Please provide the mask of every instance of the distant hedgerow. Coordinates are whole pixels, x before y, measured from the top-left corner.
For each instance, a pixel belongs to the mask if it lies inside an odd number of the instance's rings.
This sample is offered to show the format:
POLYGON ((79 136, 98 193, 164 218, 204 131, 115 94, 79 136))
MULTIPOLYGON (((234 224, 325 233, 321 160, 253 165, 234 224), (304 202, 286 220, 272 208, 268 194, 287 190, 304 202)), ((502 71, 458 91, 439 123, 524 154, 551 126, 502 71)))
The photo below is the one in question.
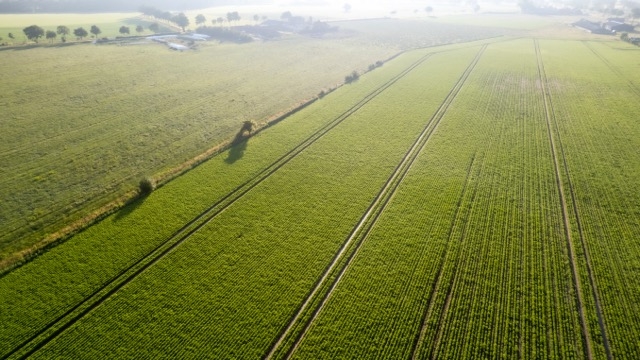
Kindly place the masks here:
POLYGON ((358 72, 354 70, 351 74, 346 76, 345 79, 345 83, 349 84, 358 80, 360 75, 359 74, 358 72))

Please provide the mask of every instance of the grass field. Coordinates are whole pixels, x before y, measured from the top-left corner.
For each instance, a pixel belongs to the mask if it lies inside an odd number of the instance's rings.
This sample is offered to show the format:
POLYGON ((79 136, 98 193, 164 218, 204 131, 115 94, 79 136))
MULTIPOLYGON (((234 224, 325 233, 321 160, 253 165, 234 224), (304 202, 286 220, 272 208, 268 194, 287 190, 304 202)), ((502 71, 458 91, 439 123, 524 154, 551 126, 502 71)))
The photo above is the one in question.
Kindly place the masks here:
POLYGON ((92 227, 0 278, 0 313, 2 358, 108 357, 323 358, 637 358, 640 354, 638 309, 640 280, 640 207, 636 187, 640 174, 637 60, 633 46, 616 42, 522 38, 502 39, 410 51, 211 160, 92 227))
MULTIPOLYGON (((182 53, 170 51, 160 44, 129 46, 79 44, 70 46, 24 46, 0 48, 0 55, 6 70, 0 88, 3 111, 0 120, 3 130, 0 136, 0 165, 5 173, 0 179, 0 262, 13 253, 31 246, 47 235, 89 214, 94 210, 132 190, 143 177, 162 173, 227 140, 235 134, 245 119, 264 124, 269 118, 314 97, 323 89, 333 88, 344 81, 344 76, 354 70, 362 72, 371 64, 388 58, 405 49, 497 36, 500 30, 483 28, 477 30, 427 21, 406 22, 387 20, 378 23, 341 23, 342 32, 333 38, 319 39, 290 35, 277 41, 252 43, 243 45, 202 43, 196 51, 182 53), (391 33, 412 35, 393 45, 391 33)), ((76 17, 59 15, 35 18, 45 24, 79 21, 76 17)), ((128 14, 95 15, 101 21, 132 21, 128 14)), ((17 17, 6 24, 17 26, 25 17, 17 17)), ((110 27, 117 28, 121 22, 113 22, 110 27)))

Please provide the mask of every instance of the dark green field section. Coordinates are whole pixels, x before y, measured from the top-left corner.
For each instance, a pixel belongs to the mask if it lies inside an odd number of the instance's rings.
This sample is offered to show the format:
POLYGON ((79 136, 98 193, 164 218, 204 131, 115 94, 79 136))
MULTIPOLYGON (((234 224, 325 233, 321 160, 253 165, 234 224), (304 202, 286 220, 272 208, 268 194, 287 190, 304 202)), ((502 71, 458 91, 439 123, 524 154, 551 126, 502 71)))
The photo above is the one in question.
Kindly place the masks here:
POLYGON ((636 191, 640 173, 640 127, 636 118, 640 110, 636 59, 617 52, 632 53, 625 43, 521 39, 460 44, 408 52, 164 186, 157 191, 0 278, 0 358, 246 358, 290 359, 385 358, 389 359, 474 358, 634 359, 640 357, 640 221, 640 198, 636 191))

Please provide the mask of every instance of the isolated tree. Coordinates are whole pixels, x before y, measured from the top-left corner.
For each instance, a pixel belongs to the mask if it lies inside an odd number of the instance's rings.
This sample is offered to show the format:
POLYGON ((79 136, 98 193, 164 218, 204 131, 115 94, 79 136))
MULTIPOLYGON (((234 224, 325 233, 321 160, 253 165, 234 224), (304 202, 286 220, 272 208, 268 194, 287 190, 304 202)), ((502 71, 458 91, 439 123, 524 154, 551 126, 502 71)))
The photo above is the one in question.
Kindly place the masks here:
POLYGON ((346 13, 350 12, 351 8, 352 8, 350 4, 347 3, 343 5, 344 12, 346 13))
POLYGON ((137 33, 141 33, 144 32, 144 27, 141 25, 137 25, 136 27, 136 31, 137 33))
POLYGON ((206 17, 202 14, 198 14, 195 19, 197 25, 204 24, 206 23, 206 17))
POLYGON ((230 22, 235 21, 239 21, 241 18, 238 12, 236 10, 235 12, 231 12, 227 13, 227 20, 230 22))
POLYGON ((130 34, 130 28, 126 26, 125 27, 124 25, 119 28, 119 33, 124 35, 125 34, 130 34))
POLYGON ((250 120, 245 120, 247 121, 244 121, 240 131, 241 135, 242 134, 246 132, 250 133, 254 130, 255 126, 255 124, 254 122, 250 120))
POLYGON ((23 31, 29 40, 33 40, 37 43, 39 38, 44 36, 46 34, 45 33, 44 29, 36 25, 31 25, 31 26, 24 28, 23 31))
POLYGON ((431 6, 428 6, 425 8, 425 12, 429 13, 428 14, 432 12, 433 12, 433 8, 431 6))
POLYGON ((56 32, 49 30, 47 30, 46 33, 46 39, 50 40, 51 43, 53 43, 53 41, 57 36, 56 32))
POLYGON ((186 27, 189 26, 189 20, 185 14, 184 13, 180 13, 172 18, 172 22, 173 22, 182 28, 183 33, 184 32, 186 27))
POLYGON ((85 37, 88 36, 88 32, 82 27, 78 27, 80 28, 76 28, 73 32, 76 37, 81 40, 85 37))
POLYGON ((253 18, 256 23, 259 22, 260 18, 260 16, 256 14, 256 15, 253 16, 253 18))
POLYGON ((216 21, 220 24, 224 23, 224 18, 222 17, 218 17, 216 21))
POLYGON ((149 25, 149 30, 155 33, 159 32, 159 27, 158 23, 151 23, 153 24, 149 25))
POLYGON ((139 186, 139 196, 144 197, 149 195, 155 189, 156 185, 154 180, 150 178, 144 178, 140 181, 139 186))
POLYGON ((13 34, 10 32, 9 34, 8 32, 8 37, 13 40, 15 38, 13 34))

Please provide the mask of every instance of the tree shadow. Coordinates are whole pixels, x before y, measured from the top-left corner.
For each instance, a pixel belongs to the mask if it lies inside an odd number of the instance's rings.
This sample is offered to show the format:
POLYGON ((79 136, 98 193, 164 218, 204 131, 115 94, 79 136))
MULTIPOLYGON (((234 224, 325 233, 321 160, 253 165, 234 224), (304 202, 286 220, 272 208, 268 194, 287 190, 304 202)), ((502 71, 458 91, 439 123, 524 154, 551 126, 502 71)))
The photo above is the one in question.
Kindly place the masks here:
POLYGON ((125 218, 133 212, 140 206, 143 204, 148 195, 138 195, 126 202, 125 204, 115 215, 114 221, 117 222, 125 218))
POLYGON ((243 130, 237 134, 232 142, 231 147, 225 160, 226 163, 231 164, 235 163, 235 162, 243 157, 248 144, 248 136, 245 136, 243 130))

